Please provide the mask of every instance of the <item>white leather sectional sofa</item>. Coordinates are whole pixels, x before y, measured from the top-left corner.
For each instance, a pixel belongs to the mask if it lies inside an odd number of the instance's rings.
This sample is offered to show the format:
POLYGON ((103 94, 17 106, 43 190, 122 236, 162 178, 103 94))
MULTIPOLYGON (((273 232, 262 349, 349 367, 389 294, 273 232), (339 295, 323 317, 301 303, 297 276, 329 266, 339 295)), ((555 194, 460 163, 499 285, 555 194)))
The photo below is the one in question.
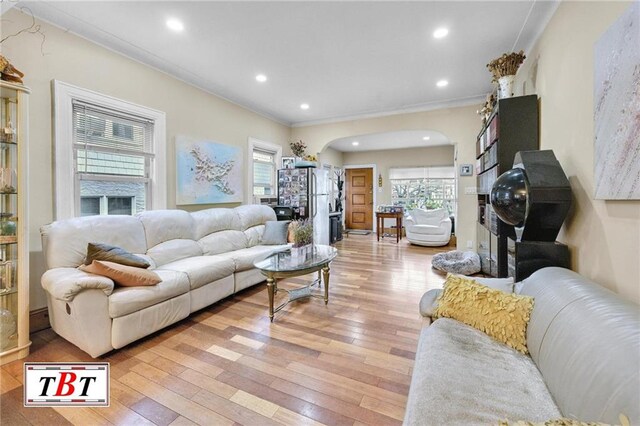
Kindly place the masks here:
MULTIPOLYGON (((511 425, 521 420, 539 423, 564 417, 585 422, 602 422, 608 424, 622 424, 619 415, 624 415, 632 426, 640 423, 640 306, 567 269, 549 267, 539 270, 515 286, 517 292, 534 298, 534 306, 527 329, 527 345, 530 355, 524 355, 465 324, 449 318, 440 318, 422 329, 418 346, 404 421, 404 426, 441 425, 489 425, 508 420, 511 425)), ((432 289, 426 295, 420 307, 421 314, 429 319, 434 310, 435 293, 432 289)))
POLYGON ((268 246, 260 244, 265 222, 277 219, 274 211, 268 206, 248 205, 230 209, 210 209, 191 213, 180 210, 159 210, 143 212, 135 216, 92 216, 60 221, 41 227, 41 233, 48 270, 42 277, 42 285, 47 294, 50 322, 54 331, 92 356, 96 357, 123 346, 185 318, 190 314, 245 288, 264 281, 262 274, 252 264, 276 252, 288 249, 288 245, 268 246), (155 286, 139 287, 118 287, 110 278, 89 274, 76 268, 84 262, 88 242, 115 245, 146 259, 163 281, 155 286))

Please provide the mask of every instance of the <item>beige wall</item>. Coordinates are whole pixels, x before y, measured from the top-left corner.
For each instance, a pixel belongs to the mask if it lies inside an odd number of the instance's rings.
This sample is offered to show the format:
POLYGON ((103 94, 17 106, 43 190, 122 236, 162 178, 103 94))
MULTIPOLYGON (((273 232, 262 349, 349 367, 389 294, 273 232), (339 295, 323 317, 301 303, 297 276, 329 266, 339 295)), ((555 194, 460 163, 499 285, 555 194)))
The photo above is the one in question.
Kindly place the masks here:
MULTIPOLYGON (((457 164, 475 164, 475 141, 481 127, 481 123, 476 112, 480 106, 470 106, 412 113, 392 115, 380 117, 292 128, 291 139, 303 139, 307 144, 309 152, 320 152, 332 141, 339 138, 357 135, 404 130, 434 130, 443 134, 453 143, 457 153, 457 164)), ((476 212, 477 196, 472 194, 465 194, 465 188, 476 188, 476 179, 475 175, 471 177, 458 177, 458 214, 456 226, 456 231, 459 248, 466 248, 468 240, 475 248, 476 228, 476 212)), ((385 156, 394 151, 378 151, 380 156, 385 156)), ((345 153, 343 158, 346 165, 349 154, 345 153)))
POLYGON ((454 161, 454 146, 445 146, 377 151, 349 152, 343 153, 344 165, 355 165, 376 164, 376 173, 382 174, 383 182, 382 188, 378 188, 378 175, 374 176, 374 188, 377 188, 377 204, 391 204, 391 186, 389 180, 389 169, 393 167, 447 166, 452 166, 454 161))
POLYGON ((594 150, 594 80, 594 45, 601 35, 629 6, 631 2, 562 2, 518 75, 517 85, 526 87, 526 93, 538 93, 541 104, 541 148, 553 150, 570 180, 574 198, 573 210, 558 239, 570 246, 574 270, 636 302, 640 302, 640 201, 605 201, 593 199, 594 189, 594 150))
POLYGON ((336 167, 340 167, 343 165, 344 159, 343 153, 332 148, 325 148, 319 155, 319 161, 324 164, 329 164, 336 167))
MULTIPOLYGON (((45 269, 38 227, 53 221, 52 119, 51 80, 55 79, 166 112, 167 130, 167 157, 168 207, 175 207, 175 163, 174 146, 176 134, 206 138, 241 147, 246 153, 248 137, 281 144, 288 149, 289 128, 182 82, 163 73, 52 26, 41 22, 46 39, 44 46, 45 55, 40 54, 40 37, 26 34, 8 40, 2 44, 2 54, 11 60, 14 65, 26 74, 25 84, 33 90, 30 99, 30 115, 29 180, 31 275, 31 310, 47 306, 39 280, 45 269)), ((29 25, 29 18, 14 9, 2 16, 2 33, 6 35, 29 25)))

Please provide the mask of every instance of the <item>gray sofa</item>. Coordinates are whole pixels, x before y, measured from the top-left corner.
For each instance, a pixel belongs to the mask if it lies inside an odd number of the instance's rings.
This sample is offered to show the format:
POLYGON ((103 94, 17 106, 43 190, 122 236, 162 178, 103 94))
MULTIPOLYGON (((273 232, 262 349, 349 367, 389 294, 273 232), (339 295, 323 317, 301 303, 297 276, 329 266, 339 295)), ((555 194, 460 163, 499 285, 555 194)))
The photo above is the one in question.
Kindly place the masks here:
MULTIPOLYGON (((404 425, 480 425, 497 424, 500 420, 541 422, 562 417, 586 421, 619 424, 619 415, 624 414, 634 426, 640 423, 640 306, 622 299, 614 293, 569 270, 560 268, 546 268, 536 272, 517 286, 521 293, 536 298, 527 333, 527 345, 531 356, 522 354, 492 339, 480 331, 452 319, 442 318, 423 328, 419 341, 404 421, 404 425)), ((429 316, 432 310, 429 302, 435 299, 433 290, 421 303, 422 315, 429 316)))
POLYGON ((143 212, 135 216, 91 216, 58 221, 41 228, 43 247, 48 269, 40 280, 47 294, 50 323, 56 333, 94 357, 121 347, 185 318, 192 313, 243 289, 264 281, 265 277, 252 264, 276 252, 288 249, 288 245, 261 245, 261 238, 267 221, 276 221, 275 211, 268 206, 248 205, 230 209, 221 208, 203 210, 192 213, 180 210, 158 210, 143 212), (106 243, 120 247, 146 259, 163 281, 157 285, 144 287, 118 287, 111 279, 76 269, 84 262, 88 242, 106 243))

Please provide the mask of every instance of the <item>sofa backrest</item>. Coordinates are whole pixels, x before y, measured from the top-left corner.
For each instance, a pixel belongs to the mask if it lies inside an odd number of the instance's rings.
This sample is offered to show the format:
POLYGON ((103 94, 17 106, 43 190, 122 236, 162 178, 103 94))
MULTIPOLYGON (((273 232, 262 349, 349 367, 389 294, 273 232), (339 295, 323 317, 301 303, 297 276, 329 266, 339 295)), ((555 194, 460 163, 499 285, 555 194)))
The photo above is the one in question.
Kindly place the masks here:
POLYGON ((438 226, 442 220, 448 217, 449 215, 446 209, 437 209, 431 210, 417 209, 413 209, 410 213, 411 216, 417 224, 426 224, 438 226))
POLYGON ((145 254, 147 250, 146 238, 143 226, 138 217, 113 215, 111 216, 96 216, 82 217, 59 221, 41 227, 41 234, 46 262, 48 268, 67 267, 76 267, 83 263, 86 256, 88 242, 94 242, 114 245, 136 254, 145 254))
POLYGON ((245 205, 233 209, 213 208, 190 213, 182 210, 153 210, 142 212, 134 216, 94 216, 75 218, 54 222, 41 228, 43 246, 48 268, 65 267, 76 267, 83 263, 89 242, 105 243, 121 247, 135 254, 146 255, 156 267, 188 257, 204 255, 213 255, 255 246, 260 243, 266 221, 277 220, 274 210, 270 207, 262 205, 245 205))
POLYGON ((536 298, 527 331, 527 346, 547 385, 564 416, 591 422, 619 423, 618 416, 624 413, 633 424, 640 424, 640 407, 638 394, 640 387, 640 306, 621 298, 614 293, 567 269, 551 267, 539 270, 523 281, 522 293, 536 298))
POLYGON ((143 226, 145 234, 147 246, 147 255, 150 256, 158 267, 165 264, 188 257, 199 256, 203 254, 201 247, 195 240, 195 232, 196 226, 192 217, 188 212, 181 210, 149 210, 137 214, 136 216, 141 222, 143 226))
POLYGON ((277 220, 275 212, 271 207, 263 205, 245 205, 234 208, 234 210, 238 215, 240 222, 240 230, 243 231, 247 239, 247 247, 251 247, 259 244, 264 231, 265 223, 268 221, 273 221, 277 220))
POLYGON ((241 229, 240 218, 235 209, 217 208, 203 210, 191 213, 193 219, 195 224, 195 237, 205 255, 213 255, 227 252, 242 249, 247 247, 247 239, 245 234, 241 229))

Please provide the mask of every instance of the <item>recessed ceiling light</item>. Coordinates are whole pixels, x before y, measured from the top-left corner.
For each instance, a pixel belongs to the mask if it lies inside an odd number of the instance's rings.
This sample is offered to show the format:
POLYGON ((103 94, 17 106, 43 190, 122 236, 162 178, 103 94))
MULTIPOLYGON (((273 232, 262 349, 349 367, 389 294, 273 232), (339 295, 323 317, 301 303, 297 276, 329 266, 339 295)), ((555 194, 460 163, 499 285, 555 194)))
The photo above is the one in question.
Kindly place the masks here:
POLYGON ((184 25, 180 20, 173 18, 169 18, 166 22, 167 27, 173 31, 178 32, 180 32, 184 30, 184 25))
POLYGON ((354 146, 358 146, 359 144, 359 142, 357 141, 353 141, 352 144, 354 146))
POLYGON ((437 87, 445 87, 449 84, 447 80, 441 80, 436 83, 437 87))
POLYGON ((424 138, 423 136, 423 140, 427 141, 431 139, 430 138, 429 136, 425 136, 424 138))
POLYGON ((310 108, 309 104, 305 103, 304 103, 300 105, 300 108, 304 110, 308 110, 310 108))
POLYGON ((257 74, 255 78, 258 82, 266 82, 267 80, 267 79, 266 75, 262 74, 257 74))
POLYGON ((437 29, 436 29, 433 34, 433 37, 437 39, 439 39, 443 38, 447 36, 449 31, 447 28, 442 27, 437 29))

